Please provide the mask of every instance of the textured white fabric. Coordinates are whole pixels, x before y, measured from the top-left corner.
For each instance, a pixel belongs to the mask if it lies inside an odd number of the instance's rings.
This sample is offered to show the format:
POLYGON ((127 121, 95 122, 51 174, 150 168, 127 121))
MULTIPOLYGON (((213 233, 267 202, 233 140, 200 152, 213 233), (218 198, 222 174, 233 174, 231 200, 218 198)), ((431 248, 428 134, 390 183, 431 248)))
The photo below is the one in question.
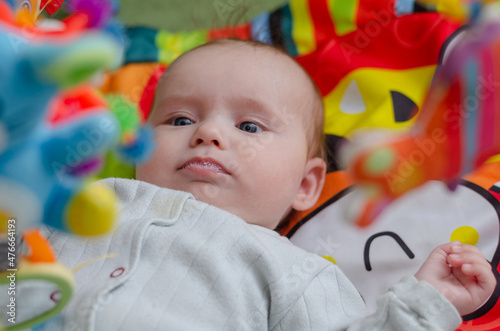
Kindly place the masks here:
MULTIPOLYGON (((373 315, 366 317, 366 308, 357 291, 338 268, 329 261, 294 246, 288 240, 265 228, 248 224, 229 213, 195 200, 190 194, 158 187, 139 181, 107 178, 106 182, 118 193, 121 205, 121 215, 117 229, 111 235, 95 239, 89 239, 53 232, 48 235, 60 261, 73 268, 86 261, 108 254, 118 254, 114 257, 94 262, 76 271, 76 290, 71 301, 60 316, 46 323, 40 330, 183 330, 433 330, 454 330, 462 321, 454 307, 429 285, 409 276, 380 299, 380 309, 373 315)), ((51 301, 46 293, 47 306, 51 301)))

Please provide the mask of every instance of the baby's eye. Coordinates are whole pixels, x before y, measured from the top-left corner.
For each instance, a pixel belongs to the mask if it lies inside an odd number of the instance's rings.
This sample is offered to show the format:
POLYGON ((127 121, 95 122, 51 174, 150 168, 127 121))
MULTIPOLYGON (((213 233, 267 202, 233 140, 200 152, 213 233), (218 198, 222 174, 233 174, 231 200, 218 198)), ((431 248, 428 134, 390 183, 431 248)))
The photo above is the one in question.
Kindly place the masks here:
POLYGON ((186 117, 176 117, 171 123, 172 125, 177 126, 182 126, 189 125, 193 124, 193 121, 186 117))
POLYGON ((243 122, 237 127, 241 130, 250 133, 255 133, 262 132, 263 130, 261 127, 256 124, 255 123, 246 121, 247 122, 243 122))

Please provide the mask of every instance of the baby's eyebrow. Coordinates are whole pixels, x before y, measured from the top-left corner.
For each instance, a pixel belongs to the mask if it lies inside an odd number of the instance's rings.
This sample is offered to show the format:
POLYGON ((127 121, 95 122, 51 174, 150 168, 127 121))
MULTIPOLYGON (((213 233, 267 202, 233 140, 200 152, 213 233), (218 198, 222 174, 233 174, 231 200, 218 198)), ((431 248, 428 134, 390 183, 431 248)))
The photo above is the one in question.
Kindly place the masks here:
POLYGON ((253 97, 240 96, 231 101, 232 105, 235 109, 242 109, 246 111, 251 111, 255 113, 266 115, 271 116, 269 115, 277 116, 277 111, 266 104, 253 97))
POLYGON ((171 96, 165 96, 161 97, 157 100, 155 100, 148 116, 148 120, 156 123, 160 123, 166 119, 172 111, 183 108, 185 109, 189 108, 194 109, 197 107, 197 102, 192 98, 188 96, 178 95, 171 96))
POLYGON ((181 105, 197 105, 199 102, 194 98, 188 95, 171 95, 173 96, 168 96, 164 97, 159 100, 158 107, 172 106, 181 105))

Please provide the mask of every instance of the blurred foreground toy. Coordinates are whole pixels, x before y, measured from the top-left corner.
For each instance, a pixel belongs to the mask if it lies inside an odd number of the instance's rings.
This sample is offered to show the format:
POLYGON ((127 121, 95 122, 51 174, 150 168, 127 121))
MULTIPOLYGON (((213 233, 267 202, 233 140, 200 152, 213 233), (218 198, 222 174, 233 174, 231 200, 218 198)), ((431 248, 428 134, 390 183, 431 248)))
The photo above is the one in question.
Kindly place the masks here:
POLYGON ((430 180, 444 181, 452 190, 457 185, 459 178, 480 166, 490 157, 500 152, 500 17, 499 2, 485 7, 484 12, 489 15, 467 31, 449 55, 446 63, 438 72, 419 116, 410 131, 401 135, 389 134, 378 135, 368 131, 353 138, 353 144, 344 146, 342 153, 358 185, 365 189, 366 196, 362 206, 353 206, 351 212, 356 214, 357 224, 363 226, 370 224, 388 204, 398 197, 430 180))
POLYGON ((115 115, 106 110, 107 103, 97 103, 91 98, 80 100, 92 104, 95 111, 85 113, 77 112, 65 117, 64 121, 50 122, 48 114, 49 104, 56 94, 91 78, 98 72, 116 65, 122 54, 122 42, 112 33, 88 29, 102 24, 89 23, 93 16, 87 13, 75 13, 67 18, 58 31, 42 31, 30 21, 31 17, 19 8, 16 16, 10 3, 0 1, 0 253, 8 259, 0 261, 0 270, 6 270, 8 274, 0 273, 3 282, 13 281, 17 284, 26 280, 35 280, 53 283, 58 286, 60 296, 52 309, 26 321, 17 320, 7 326, 7 330, 18 330, 38 324, 58 313, 71 297, 73 282, 72 272, 58 262, 52 253, 50 246, 36 229, 43 223, 58 229, 81 235, 97 235, 107 233, 113 228, 117 212, 116 196, 110 187, 98 184, 88 185, 89 176, 98 170, 106 152, 117 145, 120 132, 120 124, 115 115), (18 256, 20 246, 12 251, 11 243, 20 244, 17 239, 21 234, 29 251, 28 255, 18 256))
MULTIPOLYGON (((19 234, 27 228, 45 223, 57 228, 83 235, 102 234, 112 229, 116 210, 114 194, 108 188, 101 186, 85 186, 84 180, 89 171, 96 167, 104 152, 116 144, 119 128, 117 121, 112 114, 104 112, 96 114, 76 116, 62 125, 51 127, 46 118, 49 100, 62 88, 70 87, 87 79, 96 72, 110 66, 121 51, 114 39, 97 32, 82 33, 77 39, 54 36, 40 36, 2 21, 0 25, 0 103, 2 110, 0 114, 1 131, 0 162, 0 234, 4 233, 7 220, 13 217, 17 219, 17 230, 19 234)), ((7 7, 0 1, 0 17, 8 17, 7 7)))
POLYGON ((24 18, 29 18, 30 22, 34 23, 39 16, 44 10, 50 15, 52 15, 59 10, 65 0, 15 0, 11 2, 16 3, 20 8, 20 15, 26 17, 24 18))
POLYGON ((154 146, 154 136, 152 128, 142 124, 142 120, 139 114, 138 106, 130 101, 124 96, 116 94, 106 95, 106 99, 110 110, 115 114, 119 121, 121 129, 120 144, 116 151, 116 155, 111 157, 122 160, 121 166, 130 165, 134 165, 146 161, 152 154, 154 146))
MULTIPOLYGON (((15 258, 9 259, 12 264, 6 272, 0 272, 0 284, 7 284, 10 290, 5 294, 15 299, 10 299, 5 310, 5 316, 7 316, 7 325, 3 327, 0 319, 0 330, 7 330, 12 331, 26 329, 58 314, 68 302, 73 292, 74 285, 73 272, 57 261, 52 249, 47 241, 41 234, 38 229, 34 229, 25 232, 23 236, 23 241, 28 249, 27 253, 19 257, 19 264, 15 258), (16 291, 21 283, 34 280, 42 281, 56 285, 58 294, 57 303, 51 309, 40 314, 25 321, 18 320, 16 316, 16 309, 19 305, 19 301, 16 302, 16 291)), ((10 224, 15 226, 15 222, 10 224)))
POLYGON ((133 178, 135 175, 135 165, 148 159, 152 153, 154 145, 153 131, 150 127, 142 123, 137 106, 131 102, 124 96, 116 94, 103 95, 90 85, 80 85, 80 86, 64 91, 57 96, 51 103, 50 108, 49 120, 53 125, 57 125, 78 115, 85 114, 89 115, 107 109, 114 114, 119 124, 120 132, 118 145, 107 153, 102 168, 97 176, 101 178, 110 177, 120 177, 133 178))

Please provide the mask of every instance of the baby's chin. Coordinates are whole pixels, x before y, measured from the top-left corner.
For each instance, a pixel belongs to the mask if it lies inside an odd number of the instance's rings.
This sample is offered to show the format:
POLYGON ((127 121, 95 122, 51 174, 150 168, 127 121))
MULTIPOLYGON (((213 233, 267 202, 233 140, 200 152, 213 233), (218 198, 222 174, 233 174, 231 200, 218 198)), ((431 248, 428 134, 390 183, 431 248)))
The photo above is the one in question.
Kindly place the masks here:
POLYGON ((192 194, 195 198, 197 200, 213 205, 217 206, 221 199, 226 197, 227 195, 222 188, 219 187, 210 183, 196 181, 198 182, 191 182, 184 184, 172 185, 171 188, 187 192, 192 194))
POLYGON ((189 185, 179 187, 178 190, 184 191, 192 194, 196 200, 203 202, 236 215, 241 218, 239 214, 238 209, 239 202, 232 198, 236 197, 236 193, 231 192, 228 190, 212 184, 210 183, 202 183, 199 182, 195 183, 189 183, 189 185))
POLYGON ((244 218, 250 213, 242 209, 245 208, 239 208, 240 204, 245 201, 238 201, 237 199, 233 199, 237 194, 228 191, 224 191, 220 188, 209 185, 205 185, 197 188, 195 190, 191 189, 188 192, 192 194, 196 200, 201 201, 230 213, 242 219, 248 223, 252 222, 244 218))

